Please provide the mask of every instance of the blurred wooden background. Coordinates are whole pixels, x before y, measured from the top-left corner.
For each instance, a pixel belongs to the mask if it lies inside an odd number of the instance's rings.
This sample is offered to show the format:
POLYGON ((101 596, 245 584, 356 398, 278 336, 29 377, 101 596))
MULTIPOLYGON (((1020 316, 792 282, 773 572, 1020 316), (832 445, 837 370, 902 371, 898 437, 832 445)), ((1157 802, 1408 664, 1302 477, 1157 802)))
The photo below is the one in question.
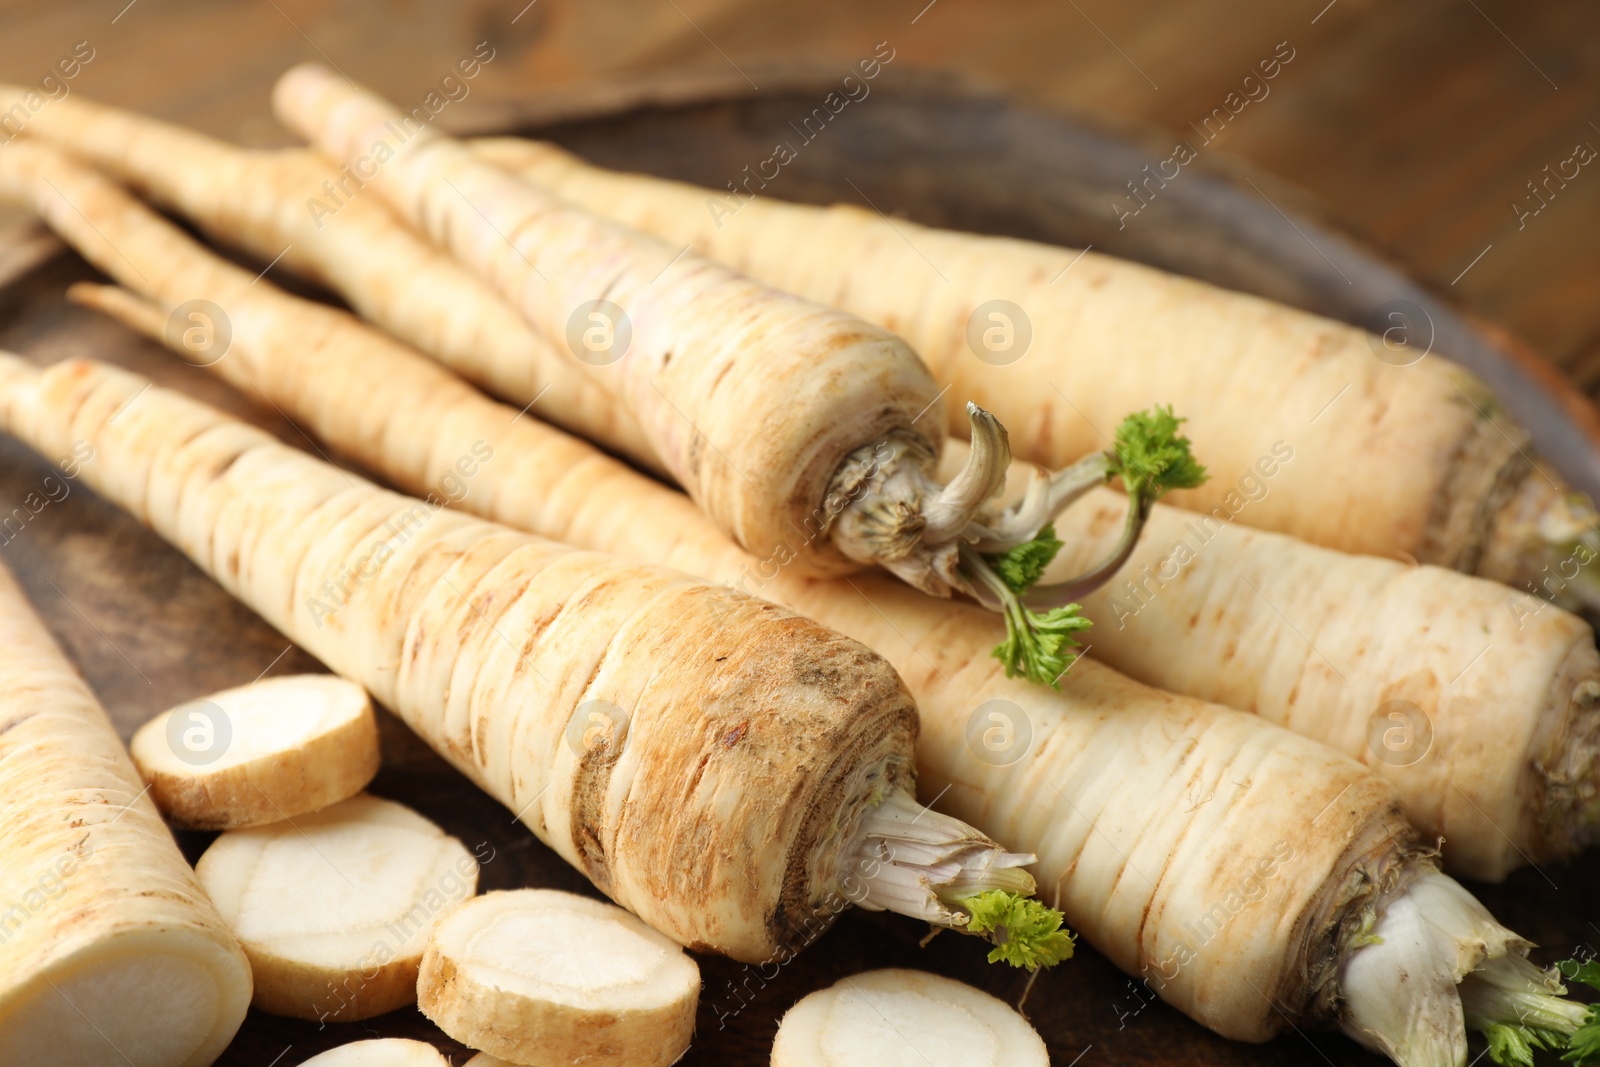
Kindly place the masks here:
POLYGON ((1600 389, 1600 266, 1600 166, 1583 166, 1569 180, 1549 179, 1582 143, 1600 150, 1600 6, 1584 0, 1515 4, 1507 0, 1214 0, 1210 3, 1017 0, 1003 5, 972 0, 482 0, 368 3, 297 0, 57 0, 0 3, 0 78, 34 82, 78 41, 89 41, 96 56, 70 85, 74 92, 152 112, 242 142, 268 145, 286 139, 269 114, 268 89, 275 76, 295 61, 321 58, 399 100, 419 98, 453 63, 486 39, 497 52, 456 115, 504 101, 668 73, 744 71, 753 80, 781 65, 848 65, 888 40, 898 68, 938 68, 1037 103, 1145 123, 1183 137, 1283 41, 1295 52, 1264 98, 1246 107, 1206 152, 1230 153, 1320 195, 1334 216, 1479 312, 1514 328, 1590 390, 1600 389))

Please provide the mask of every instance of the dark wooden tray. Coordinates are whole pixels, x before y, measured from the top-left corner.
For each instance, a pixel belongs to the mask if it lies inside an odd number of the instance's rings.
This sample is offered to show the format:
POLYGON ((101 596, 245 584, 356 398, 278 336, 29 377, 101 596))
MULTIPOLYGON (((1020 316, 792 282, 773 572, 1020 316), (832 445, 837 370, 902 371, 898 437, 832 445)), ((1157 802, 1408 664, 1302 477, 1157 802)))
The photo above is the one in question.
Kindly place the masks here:
MULTIPOLYGON (((1109 205, 1141 167, 1171 153, 1164 139, 1022 107, 939 80, 884 78, 785 169, 772 194, 814 202, 868 198, 880 208, 928 223, 1077 244, 1142 260, 1367 325, 1386 300, 1412 300, 1433 321, 1434 350, 1458 357, 1494 383, 1555 464, 1577 485, 1600 491, 1600 431, 1587 401, 1509 339, 1481 329, 1327 222, 1298 194, 1267 178, 1203 160, 1123 230, 1109 205)), ((48 505, 0 550, 126 736, 156 712, 197 695, 271 674, 322 669, 150 532, 86 490, 77 487, 48 505)), ((758 95, 737 79, 613 87, 606 95, 476 112, 476 130, 537 132, 600 162, 720 186, 766 156, 791 119, 808 113, 835 82, 831 74, 767 72, 758 95)), ((684 1065, 765 1065, 779 1016, 801 996, 857 971, 884 966, 920 967, 962 979, 1013 1001, 1023 989, 1022 975, 986 965, 976 944, 950 935, 918 948, 923 931, 895 918, 849 913, 818 944, 773 976, 714 958, 700 959, 704 981, 697 1036, 684 1065)), ((1335 1033, 1292 1033, 1262 1047, 1225 1042, 1160 1003, 1146 1003, 1127 978, 1086 947, 1076 959, 1040 980, 1027 1007, 1058 1064, 1367 1064, 1380 1062, 1335 1033)), ((118 327, 65 303, 63 289, 94 272, 29 227, 0 232, 0 345, 45 363, 76 354, 108 359, 230 410, 305 448, 311 445, 292 425, 118 327)), ((392 718, 384 717, 384 767, 372 791, 410 804, 468 844, 494 849, 482 872, 482 889, 540 885, 593 893, 586 882, 392 718)), ((1600 941, 1593 887, 1600 879, 1600 854, 1568 867, 1523 872, 1481 895, 1504 921, 1546 947, 1544 961, 1600 941)), ((413 1036, 432 1041, 461 1065, 468 1055, 413 1010, 361 1023, 320 1027, 253 1013, 220 1064, 289 1067, 328 1047, 366 1036, 413 1036)), ((10 439, 0 439, 0 512, 37 490, 51 468, 10 439)), ((210 838, 186 833, 180 841, 193 860, 210 838)))

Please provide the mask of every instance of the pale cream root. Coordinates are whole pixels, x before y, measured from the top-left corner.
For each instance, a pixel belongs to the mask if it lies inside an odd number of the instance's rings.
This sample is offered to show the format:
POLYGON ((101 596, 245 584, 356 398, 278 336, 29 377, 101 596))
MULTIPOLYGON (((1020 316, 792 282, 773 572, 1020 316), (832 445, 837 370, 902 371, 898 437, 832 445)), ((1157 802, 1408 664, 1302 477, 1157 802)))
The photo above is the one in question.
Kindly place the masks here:
POLYGON ((414 1002, 419 964, 433 925, 475 893, 478 864, 461 843, 418 814, 393 801, 362 795, 309 815, 266 826, 225 832, 212 843, 196 866, 200 880, 248 954, 255 976, 254 1007, 274 1014, 319 1021, 350 1021, 373 1017, 414 1002))
MULTIPOLYGON (((1346 753, 1392 781, 1410 821, 1426 834, 1445 837, 1444 859, 1451 872, 1479 880, 1500 880, 1517 867, 1569 857, 1595 840, 1600 817, 1600 660, 1591 626, 1568 611, 1490 581, 1435 567, 1342 553, 1220 519, 1157 504, 1141 541, 1116 580, 1083 599, 1084 613, 1096 623, 1088 638, 1096 657, 1145 683, 1245 710, 1346 753)), ((1127 507, 1122 493, 1097 488, 1054 522, 1063 546, 1047 577, 1077 573, 1107 552, 1119 537, 1127 507)), ((1019 466, 1002 500, 1019 496, 1031 473, 1019 466)), ((959 448, 952 448, 946 466, 960 465, 959 448)))
POLYGON ((625 1067, 666 1067, 681 1057, 692 1037, 700 986, 699 969, 680 947, 617 906, 550 889, 487 893, 437 925, 429 942, 418 984, 419 1008, 444 1031, 469 1046, 526 1067, 556 1067, 593 1062, 625 1067))
POLYGON ((300 1067, 449 1067, 450 1061, 430 1045, 417 1041, 402 1039, 378 1039, 348 1043, 303 1061, 300 1067))
POLYGON ((167 831, 102 708, 56 646, 8 572, 0 566, 0 855, 7 857, 0 867, 0 1063, 46 1067, 93 1067, 125 1057, 142 1067, 204 1067, 218 1057, 242 1022, 252 992, 249 964, 167 831))
POLYGON ((718 590, 673 571, 571 549, 372 486, 198 403, 103 365, 73 361, 34 374, 16 357, 0 356, 0 412, 8 429, 48 454, 77 438, 93 444, 97 459, 83 474, 96 489, 143 518, 265 618, 341 674, 359 682, 619 903, 683 944, 756 962, 805 943, 841 909, 838 888, 859 821, 881 792, 911 779, 915 707, 893 668, 863 646, 769 603, 718 590))
POLYGON ((1036 1031, 1015 1009, 993 996, 958 981, 924 972, 898 968, 859 973, 803 998, 784 1014, 775 1039, 771 1059, 772 1067, 854 1067, 859 1064, 875 1067, 1044 1067, 1050 1062, 1046 1046, 1036 1031))
POLYGON ((371 701, 362 687, 331 675, 302 675, 268 679, 186 703, 157 716, 135 733, 130 751, 158 806, 173 823, 192 828, 226 830, 270 823, 315 811, 359 793, 377 773, 379 762, 377 723, 371 701))
MULTIPOLYGON (((60 145, 161 204, 187 216, 214 238, 339 290, 363 316, 378 322, 463 375, 522 407, 536 397, 538 415, 584 436, 605 441, 634 460, 658 469, 661 463, 628 412, 604 389, 574 368, 570 355, 542 338, 504 301, 488 299, 481 281, 404 226, 375 194, 341 197, 336 214, 328 214, 327 183, 349 182, 315 152, 299 148, 280 152, 251 151, 129 111, 97 104, 75 93, 30 117, 27 137, 60 145)), ((0 86, 0 112, 31 91, 25 87, 0 86)))
MULTIPOLYGON (((915 351, 888 329, 758 283, 704 257, 598 218, 474 158, 466 147, 428 126, 400 145, 389 145, 367 188, 453 254, 509 302, 552 344, 572 344, 575 361, 632 413, 667 470, 729 535, 756 554, 786 553, 793 568, 815 575, 839 575, 879 562, 926 592, 944 596, 962 586, 955 557, 967 515, 949 513, 963 493, 933 484, 929 471, 945 439, 943 428, 918 421, 941 394, 915 351), (830 530, 842 507, 865 510, 882 530, 851 538, 849 524, 830 530), (858 468, 876 462, 919 473, 907 483, 859 477, 858 468), (594 335, 601 349, 582 353, 572 339, 594 335)), ((395 108, 323 67, 304 64, 281 77, 273 95, 277 115, 335 161, 361 170, 403 117, 395 108)))
MULTIPOLYGON (((1055 468, 1104 446, 1101 433, 1131 411, 1172 403, 1212 477, 1203 487, 1172 493, 1171 503, 1201 511, 1225 505, 1243 522, 1351 552, 1405 556, 1524 585, 1551 560, 1549 539, 1525 536, 1540 523, 1517 498, 1545 484, 1527 463, 1527 434, 1505 420, 1485 386, 1429 349, 1433 327, 1414 311, 1396 310, 1387 339, 1272 302, 1096 253, 920 226, 851 206, 816 208, 594 168, 553 146, 503 137, 473 143, 480 158, 504 166, 577 204, 733 266, 767 283, 852 312, 905 336, 949 390, 946 407, 952 433, 965 432, 961 403, 974 400, 1009 426, 1016 455, 1055 468), (970 337, 993 320, 1030 335, 1025 351, 980 355, 970 337), (1272 492, 1239 509, 1264 481, 1272 492), (1268 482, 1259 471, 1282 464, 1268 482)), ((1593 509, 1583 505, 1587 528, 1595 526, 1593 509)))

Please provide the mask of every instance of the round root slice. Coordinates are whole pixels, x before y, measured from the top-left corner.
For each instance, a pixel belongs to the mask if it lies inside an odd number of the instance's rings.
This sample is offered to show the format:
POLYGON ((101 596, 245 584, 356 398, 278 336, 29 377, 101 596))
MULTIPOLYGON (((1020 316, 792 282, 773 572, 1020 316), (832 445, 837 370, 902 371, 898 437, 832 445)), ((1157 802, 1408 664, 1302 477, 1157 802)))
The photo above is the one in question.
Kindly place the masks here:
POLYGON ((1025 1019, 1005 1002, 958 981, 915 970, 885 969, 855 975, 803 998, 783 1016, 773 1047, 771 1067, 851 1067, 863 1063, 887 1067, 1047 1067, 1049 1059, 1045 1043, 1025 1019))
POLYGON ((484 894, 437 924, 424 958, 418 984, 418 1007, 450 1036, 502 1060, 528 1067, 562 1067, 577 1063, 604 1063, 621 1067, 665 1067, 680 1058, 690 1043, 700 986, 698 965, 676 944, 619 907, 569 893, 532 889, 484 894))
POLYGON ((227 832, 218 837, 196 864, 200 882, 245 949, 255 976, 254 1006, 270 1013, 304 1019, 342 1021, 366 1019, 413 1003, 422 954, 435 923, 475 892, 479 868, 464 845, 403 805, 367 795, 361 795, 315 813, 269 826, 227 832))
POLYGON ((378 1039, 359 1041, 337 1047, 303 1062, 302 1067, 449 1067, 450 1061, 430 1045, 419 1041, 404 1039, 378 1039))
POLYGON ((0 1064, 36 1067, 83 1067, 94 1063, 202 1067, 215 1059, 240 1026, 250 993, 243 961, 197 931, 151 925, 87 943, 71 955, 36 972, 43 980, 36 991, 0 1005, 0 1064))
POLYGON ((379 749, 376 719, 367 691, 350 681, 330 675, 298 675, 270 679, 191 701, 157 716, 138 730, 129 748, 157 806, 177 825, 198 829, 230 829, 267 824, 321 809, 359 793, 379 770, 379 749))

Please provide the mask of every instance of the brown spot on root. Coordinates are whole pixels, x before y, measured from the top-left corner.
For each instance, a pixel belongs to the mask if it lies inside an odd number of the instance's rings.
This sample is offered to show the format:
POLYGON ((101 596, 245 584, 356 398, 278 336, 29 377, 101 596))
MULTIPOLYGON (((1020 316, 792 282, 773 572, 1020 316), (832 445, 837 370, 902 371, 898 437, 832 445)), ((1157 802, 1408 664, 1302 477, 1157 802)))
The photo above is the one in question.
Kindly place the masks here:
MULTIPOLYGON (((827 835, 851 804, 844 792, 860 765, 862 750, 879 747, 879 739, 861 736, 859 725, 871 717, 883 731, 902 732, 913 743, 919 726, 914 705, 896 674, 863 669, 871 653, 853 642, 835 641, 792 658, 795 680, 819 691, 826 698, 860 710, 861 715, 847 715, 816 745, 816 754, 832 754, 830 762, 807 776, 811 781, 832 783, 832 789, 812 792, 790 847, 778 903, 766 921, 773 943, 790 948, 807 944, 829 926, 836 912, 819 913, 813 864, 817 842, 827 835)), ((914 769, 891 758, 884 766, 880 786, 887 787, 912 779, 914 769)))
MULTIPOLYGON (((481 768, 486 768, 489 762, 488 749, 488 730, 484 729, 470 730, 471 736, 471 743, 476 759, 477 765, 481 768)), ((445 697, 448 701, 448 692, 445 697)))
POLYGON ((687 781, 689 788, 688 792, 693 792, 694 789, 703 778, 710 759, 710 753, 703 753, 699 758, 692 773, 688 777, 687 781))
MULTIPOLYGON (((585 871, 598 888, 610 896, 613 884, 607 847, 601 836, 605 813, 605 800, 613 767, 621 755, 620 746, 626 742, 614 735, 591 747, 585 746, 573 779, 571 827, 572 837, 582 859, 585 871)), ((579 695, 589 693, 604 664, 603 656, 597 660, 579 695)), ((573 710, 574 716, 585 702, 581 701, 573 710)))
POLYGON ((840 847, 879 784, 909 780, 917 719, 908 693, 888 665, 859 645, 775 606, 687 586, 678 591, 680 611, 662 607, 679 625, 630 630, 617 655, 641 646, 682 653, 684 666, 634 695, 639 723, 628 765, 633 771, 621 806, 622 780, 612 781, 604 822, 573 805, 573 854, 587 872, 609 857, 632 856, 626 881, 613 870, 618 894, 648 894, 693 917, 677 934, 745 962, 758 962, 821 935, 844 902, 830 895, 837 885, 840 847), (737 810, 724 803, 730 783, 743 783, 737 810), (599 823, 602 840, 583 835, 585 822, 599 823), (670 713, 684 729, 656 729, 670 713))
POLYGON ((1382 689, 1378 695, 1378 705, 1393 700, 1409 700, 1424 706, 1432 706, 1436 701, 1436 695, 1441 689, 1441 679, 1431 669, 1419 668, 1398 679, 1392 681, 1382 689))
POLYGON ((851 699, 854 687, 852 678, 844 666, 835 662, 821 662, 797 652, 795 679, 801 684, 820 689, 833 700, 843 702, 851 699))
POLYGON ((609 744, 599 744, 585 752, 574 775, 571 802, 570 833, 585 872, 598 889, 610 896, 613 892, 613 881, 606 843, 601 837, 604 815, 605 796, 616 754, 611 752, 609 744))

